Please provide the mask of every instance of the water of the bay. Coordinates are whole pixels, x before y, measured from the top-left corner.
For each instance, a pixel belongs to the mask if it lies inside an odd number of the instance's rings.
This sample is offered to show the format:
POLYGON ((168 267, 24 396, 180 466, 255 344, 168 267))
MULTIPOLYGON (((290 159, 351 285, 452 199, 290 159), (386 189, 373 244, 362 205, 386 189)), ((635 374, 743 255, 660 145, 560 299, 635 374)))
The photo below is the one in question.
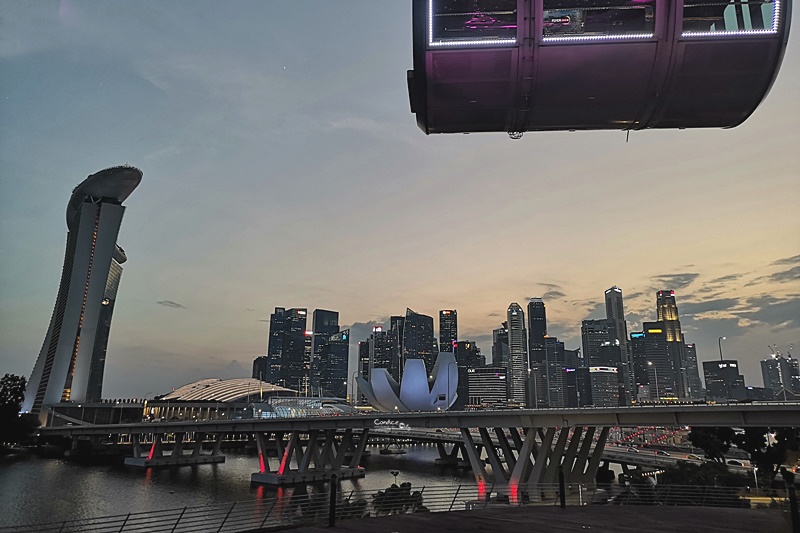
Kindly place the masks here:
MULTIPOLYGON (((0 458, 0 526, 8 526, 207 505, 274 497, 276 490, 250 485, 250 475, 258 470, 258 461, 255 455, 228 453, 224 464, 140 470, 119 466, 84 465, 57 459, 45 459, 30 455, 5 458, 0 458)), ((435 459, 440 457, 434 444, 413 444, 406 447, 407 453, 403 455, 379 455, 379 447, 369 447, 371 455, 361 460, 368 473, 365 478, 341 481, 342 491, 359 490, 373 492, 387 488, 396 480, 391 471, 398 471, 397 483, 410 482, 413 486, 475 484, 471 471, 435 465, 435 459)))

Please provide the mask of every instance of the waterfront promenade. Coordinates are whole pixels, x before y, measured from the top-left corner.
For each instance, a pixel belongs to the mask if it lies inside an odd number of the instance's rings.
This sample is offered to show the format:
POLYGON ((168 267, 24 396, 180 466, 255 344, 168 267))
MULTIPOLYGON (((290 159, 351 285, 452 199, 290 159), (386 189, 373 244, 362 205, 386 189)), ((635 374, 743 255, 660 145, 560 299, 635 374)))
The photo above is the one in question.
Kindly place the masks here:
POLYGON ((695 533, 762 532, 779 533, 792 531, 787 513, 770 509, 742 509, 699 507, 652 507, 591 506, 562 508, 537 506, 514 508, 504 506, 474 511, 457 511, 445 513, 420 513, 412 515, 399 515, 338 522, 333 529, 323 524, 292 529, 298 533, 415 533, 457 533, 468 532, 517 533, 538 531, 555 532, 579 531, 627 533, 655 532, 662 533, 695 533))

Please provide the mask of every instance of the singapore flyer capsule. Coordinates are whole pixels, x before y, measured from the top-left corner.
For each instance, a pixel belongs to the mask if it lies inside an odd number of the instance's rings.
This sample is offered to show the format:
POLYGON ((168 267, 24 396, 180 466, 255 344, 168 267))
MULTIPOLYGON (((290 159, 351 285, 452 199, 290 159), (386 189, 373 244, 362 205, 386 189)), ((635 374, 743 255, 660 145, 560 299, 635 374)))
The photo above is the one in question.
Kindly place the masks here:
POLYGON ((640 130, 652 128, 728 128, 740 125, 754 112, 776 79, 788 41, 791 0, 413 0, 413 68, 407 75, 410 104, 418 124, 425 133, 509 132, 513 137, 527 131, 590 130, 640 130))

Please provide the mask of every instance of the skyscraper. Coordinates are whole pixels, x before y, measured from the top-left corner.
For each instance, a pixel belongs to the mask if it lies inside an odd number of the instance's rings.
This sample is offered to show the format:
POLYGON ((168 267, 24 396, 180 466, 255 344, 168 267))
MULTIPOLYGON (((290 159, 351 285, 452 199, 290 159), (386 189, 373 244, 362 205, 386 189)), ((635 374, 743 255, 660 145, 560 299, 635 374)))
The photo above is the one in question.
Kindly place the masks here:
POLYGON ((643 331, 631 333, 630 337, 631 349, 634 371, 635 397, 638 401, 647 400, 656 400, 666 398, 678 398, 676 393, 677 387, 676 382, 678 374, 675 369, 674 360, 670 352, 663 322, 644 322, 643 331))
POLYGON ((600 319, 598 320, 582 320, 581 331, 583 354, 585 360, 589 366, 607 366, 607 363, 600 361, 600 347, 608 343, 616 341, 617 330, 615 322, 610 319, 600 319))
POLYGON ((619 405, 619 386, 618 367, 594 366, 589 368, 591 388, 591 392, 593 403, 596 407, 615 407, 619 405))
POLYGON ((319 385, 322 395, 345 398, 347 394, 348 364, 349 358, 349 329, 329 334, 320 348, 318 365, 320 370, 319 377, 319 385))
POLYGON ((433 318, 429 316, 417 313, 407 307, 405 319, 403 323, 402 348, 403 362, 408 359, 424 359, 426 370, 430 375, 432 371, 438 351, 434 353, 435 340, 434 339, 433 318))
POLYGON ((469 370, 484 366, 486 357, 482 355, 478 346, 472 341, 457 341, 455 345, 455 353, 458 372, 458 376, 457 397, 453 407, 457 409, 463 409, 469 402, 469 398, 471 394, 469 387, 469 370))
POLYGON ((527 385, 528 407, 535 408, 545 408, 549 406, 548 378, 547 371, 547 365, 543 362, 541 363, 531 362, 530 365, 529 377, 527 385))
POLYGON ((784 381, 784 386, 790 391, 796 394, 800 394, 800 360, 789 357, 787 358, 781 358, 781 374, 784 381))
POLYGON ((403 356, 403 338, 404 332, 405 316, 396 315, 390 317, 390 328, 389 332, 392 340, 392 355, 393 367, 397 369, 395 374, 391 372, 398 382, 402 375, 404 359, 403 356))
POLYGON ((269 357, 265 355, 263 356, 259 356, 254 359, 253 364, 252 377, 266 382, 270 375, 269 357))
POLYGON ((468 369, 468 383, 469 397, 467 403, 470 405, 479 405, 485 407, 495 407, 504 404, 507 400, 507 392, 506 379, 507 369, 503 366, 492 365, 468 369))
POLYGON ((547 398, 548 406, 552 408, 566 407, 567 403, 566 372, 567 367, 566 362, 564 344, 555 337, 547 337, 544 340, 547 383, 547 398))
POLYGON ((739 372, 738 361, 734 360, 714 360, 703 362, 704 374, 706 385, 706 392, 707 396, 713 399, 725 401, 730 400, 741 400, 746 398, 747 394, 743 377, 739 372))
POLYGON ((113 312, 123 269, 121 265, 128 260, 123 249, 117 245, 111 261, 108 277, 101 304, 92 354, 86 400, 90 402, 99 402, 102 398, 102 388, 104 373, 104 368, 113 312))
POLYGON ((781 391, 783 386, 781 376, 780 362, 777 358, 774 357, 765 359, 760 361, 764 388, 768 388, 775 392, 781 391))
POLYGON ((307 331, 307 309, 303 308, 288 309, 277 307, 270 318, 270 324, 268 352, 270 376, 268 381, 285 387, 300 390, 305 390, 309 378, 306 357, 307 331))
POLYGON ((544 347, 544 339, 547 334, 546 310, 544 302, 541 298, 531 298, 528 304, 528 343, 530 362, 535 363, 544 363, 545 358, 544 347))
POLYGON ((780 360, 775 357, 771 357, 760 361, 764 388, 771 389, 776 394, 783 390, 783 382, 781 374, 780 360))
POLYGON ((457 310, 440 310, 439 315, 439 351, 446 352, 453 352, 455 348, 455 343, 458 339, 457 328, 457 310))
POLYGON ((688 398, 690 391, 685 349, 684 338, 681 329, 674 290, 661 290, 656 293, 657 299, 657 320, 662 324, 669 354, 672 360, 675 373, 675 395, 679 398, 688 398))
POLYGON ((374 327, 373 331, 368 340, 369 346, 369 376, 372 377, 372 369, 377 368, 385 368, 394 379, 399 382, 400 378, 398 361, 395 355, 394 346, 394 338, 391 331, 387 332, 380 327, 374 327))
POLYGON ((605 291, 606 318, 614 324, 615 338, 610 340, 615 340, 619 341, 623 355, 627 355, 628 351, 627 345, 628 341, 627 327, 626 322, 623 302, 622 291, 618 286, 613 286, 605 291))
MULTIPOLYGON (((356 372, 360 378, 370 381, 371 379, 370 362, 370 343, 369 338, 358 343, 358 351, 357 368, 356 372)), ((351 397, 351 403, 355 404, 366 405, 367 403, 366 399, 362 395, 358 393, 356 388, 354 386, 353 397, 351 397)))
POLYGON ((514 302, 508 307, 507 314, 509 344, 508 385, 508 400, 525 406, 527 398, 528 364, 527 335, 524 312, 518 303, 514 302))
POLYGON ((687 379, 689 389, 687 396, 691 398, 702 399, 704 396, 702 383, 699 375, 699 367, 697 359, 696 346, 694 343, 686 343, 684 347, 687 379))
POLYGON ((492 361, 492 365, 497 366, 507 367, 509 356, 508 323, 507 322, 503 322, 501 327, 493 330, 492 361))
POLYGON ((125 254, 116 242, 125 208, 122 204, 139 184, 142 177, 141 171, 132 167, 113 167, 89 176, 73 190, 65 213, 68 230, 65 257, 60 284, 53 313, 43 345, 26 388, 22 411, 40 414, 43 406, 65 401, 83 402, 100 399, 109 330, 125 254))
POLYGON ((777 395, 776 399, 780 399, 785 396, 785 392, 797 394, 800 393, 800 361, 797 359, 784 357, 779 354, 761 361, 761 365, 764 387, 772 390, 775 395, 777 395))
POLYGON ((339 312, 319 309, 313 311, 312 320, 312 336, 311 377, 311 385, 315 389, 320 386, 321 369, 319 364, 322 347, 324 346, 331 335, 339 332, 339 312))

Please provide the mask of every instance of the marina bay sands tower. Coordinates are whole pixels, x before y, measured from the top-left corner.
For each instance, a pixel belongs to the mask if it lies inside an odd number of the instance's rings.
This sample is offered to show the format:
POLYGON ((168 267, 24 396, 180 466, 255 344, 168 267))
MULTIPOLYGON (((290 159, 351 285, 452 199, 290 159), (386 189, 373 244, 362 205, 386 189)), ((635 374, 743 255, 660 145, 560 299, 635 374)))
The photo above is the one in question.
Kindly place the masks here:
POLYGON ((26 389, 22 412, 38 413, 42 421, 46 421, 46 412, 41 408, 64 401, 86 402, 100 400, 106 351, 116 294, 126 256, 123 250, 116 243, 125 207, 121 205, 140 183, 142 176, 140 169, 125 166, 106 169, 91 175, 74 189, 66 210, 66 219, 68 230, 65 256, 60 284, 51 321, 41 350, 26 389))

